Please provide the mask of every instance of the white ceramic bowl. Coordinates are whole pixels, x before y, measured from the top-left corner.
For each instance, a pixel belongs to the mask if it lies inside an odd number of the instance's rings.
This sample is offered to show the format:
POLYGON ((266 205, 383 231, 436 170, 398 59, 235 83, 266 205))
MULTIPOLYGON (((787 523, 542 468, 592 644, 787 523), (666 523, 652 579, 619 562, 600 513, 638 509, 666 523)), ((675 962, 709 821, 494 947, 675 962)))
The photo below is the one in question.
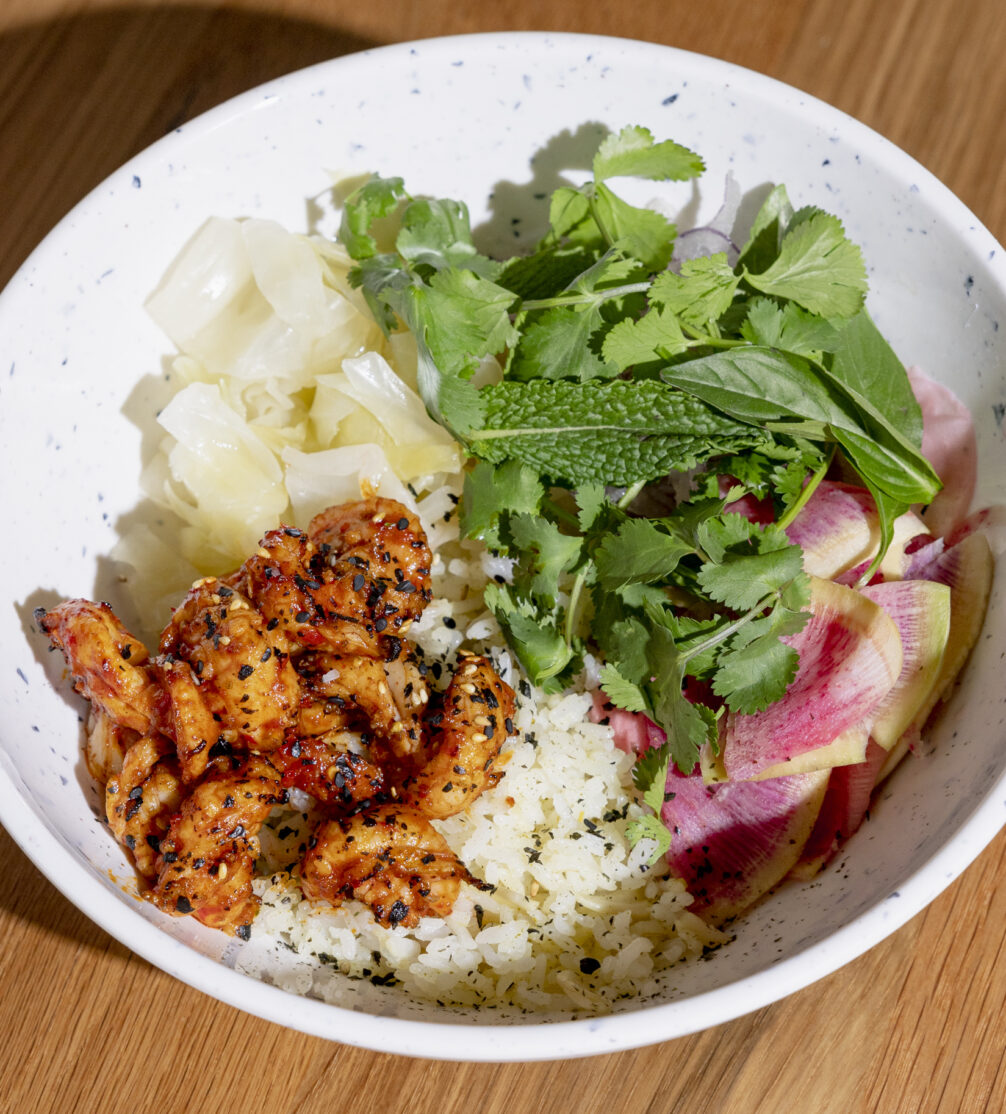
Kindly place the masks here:
POLYGON ((601 128, 639 123, 702 152, 709 167, 694 197, 689 185, 670 195, 700 220, 717 210, 728 170, 746 191, 782 180, 797 205, 816 202, 841 216, 869 262, 872 312, 903 358, 953 386, 975 412, 980 450, 980 504, 1003 500, 1006 465, 1003 434, 1006 256, 971 213, 912 159, 860 124, 799 92, 729 64, 655 45, 579 36, 509 34, 426 41, 338 59, 251 91, 179 129, 118 171, 79 205, 38 248, 0 298, 4 350, 0 392, 0 442, 5 448, 5 604, 1 613, 0 820, 61 892, 115 937, 161 968, 214 996, 273 1021, 340 1041, 405 1054, 479 1060, 565 1058, 639 1046, 709 1027, 776 1000, 839 967, 898 928, 949 884, 1001 828, 1006 787, 1001 663, 1006 637, 1001 585, 995 590, 985 631, 952 710, 935 733, 933 755, 900 768, 870 822, 831 869, 812 886, 786 889, 739 924, 736 941, 705 962, 682 968, 676 991, 664 1000, 632 1003, 610 1016, 549 1024, 409 1005, 393 990, 367 987, 346 1009, 292 996, 229 968, 230 941, 186 919, 171 919, 121 891, 129 867, 107 830, 95 818, 97 799, 80 759, 78 712, 58 660, 32 625, 32 608, 71 595, 117 599, 106 556, 117 540, 117 522, 136 505, 144 440, 152 428, 158 372, 169 347, 141 308, 169 261, 207 215, 266 215, 303 231, 330 183, 329 171, 403 173, 411 192, 467 198, 486 243, 504 248, 541 230, 541 201, 566 170, 580 177, 601 128))

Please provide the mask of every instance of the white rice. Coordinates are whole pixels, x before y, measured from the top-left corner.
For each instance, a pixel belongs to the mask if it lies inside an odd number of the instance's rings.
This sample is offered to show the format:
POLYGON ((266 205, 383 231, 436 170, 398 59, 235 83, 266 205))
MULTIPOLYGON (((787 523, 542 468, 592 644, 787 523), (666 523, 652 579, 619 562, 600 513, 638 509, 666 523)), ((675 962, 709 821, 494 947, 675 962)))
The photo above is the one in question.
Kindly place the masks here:
MULTIPOLYGON (((329 1000, 341 999, 346 976, 400 987, 416 997, 459 1006, 509 1005, 535 1012, 599 1011, 622 997, 649 997, 665 986, 668 969, 725 939, 688 910, 691 899, 680 880, 668 878, 664 861, 646 866, 655 846, 646 840, 631 849, 625 834, 627 823, 641 813, 631 790, 632 759, 614 746, 611 728, 589 722, 590 696, 582 690, 547 696, 518 678, 494 617, 483 606, 482 591, 489 576, 506 576, 508 565, 457 539, 456 516, 438 504, 434 534, 440 546, 434 569, 434 601, 412 632, 420 652, 446 682, 456 650, 462 645, 491 653, 502 676, 519 690, 514 736, 503 750, 504 778, 460 815, 434 823, 469 871, 494 887, 490 893, 465 885, 450 917, 424 919, 413 930, 382 928, 366 906, 351 901, 337 908, 303 899, 294 871, 280 870, 255 881, 263 905, 252 929, 257 942, 269 937, 273 947, 239 950, 235 966, 293 992, 329 1000)), ((273 865, 294 862, 310 816, 289 810, 270 819, 262 847, 273 865)))

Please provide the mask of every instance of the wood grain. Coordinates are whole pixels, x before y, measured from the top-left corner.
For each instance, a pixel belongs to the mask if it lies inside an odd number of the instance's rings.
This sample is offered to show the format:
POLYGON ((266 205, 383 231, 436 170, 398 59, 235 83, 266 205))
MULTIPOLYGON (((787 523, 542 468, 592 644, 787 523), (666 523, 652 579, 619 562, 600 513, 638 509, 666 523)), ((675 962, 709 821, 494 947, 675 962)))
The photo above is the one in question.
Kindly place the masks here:
MULTIPOLYGON (((1006 836, 1000 836, 949 890, 892 938, 807 990, 740 1020, 675 1042, 579 1062, 479 1066, 412 1060, 332 1044, 274 1026, 217 1003, 147 965, 88 921, 38 873, 5 832, 0 832, 0 1111, 12 1114, 52 1111, 171 1114, 196 1109, 293 1114, 482 1110, 490 1114, 561 1111, 858 1114, 980 1113, 1006 1111, 1006 966, 1006 836)), ((735 0, 609 2, 501 0, 489 5, 440 0, 249 0, 241 5, 7 0, 0 7, 0 286, 54 223, 116 166, 173 127, 240 91, 281 73, 371 45, 444 34, 517 29, 574 30, 648 39, 725 58, 792 83, 855 115, 906 149, 950 186, 1001 239, 1006 239, 1006 6, 999 0, 735 0)))

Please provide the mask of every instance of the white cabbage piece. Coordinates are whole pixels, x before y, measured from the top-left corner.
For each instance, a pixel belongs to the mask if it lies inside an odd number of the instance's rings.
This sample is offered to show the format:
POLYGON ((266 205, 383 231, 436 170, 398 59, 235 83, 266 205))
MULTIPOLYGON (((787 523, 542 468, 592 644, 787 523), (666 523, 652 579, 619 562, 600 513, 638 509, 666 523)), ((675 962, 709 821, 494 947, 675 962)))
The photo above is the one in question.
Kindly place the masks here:
POLYGON ((430 418, 419 395, 405 384, 380 354, 370 351, 357 358, 343 360, 341 373, 319 377, 312 417, 320 436, 327 433, 333 445, 357 444, 371 441, 380 444, 397 475, 407 482, 438 473, 457 471, 461 464, 459 449, 452 437, 430 418), (339 396, 367 412, 347 411, 339 396))
POLYGON ((261 535, 276 524, 289 502, 283 483, 283 471, 274 453, 259 439, 242 416, 224 402, 217 385, 194 382, 179 392, 162 412, 158 422, 176 440, 167 457, 173 481, 182 485, 195 504, 184 507, 176 492, 165 493, 174 508, 191 524, 200 525, 210 546, 240 561, 255 548, 261 535))
POLYGON ((261 535, 283 518, 303 526, 324 507, 377 493, 415 507, 414 492, 433 489, 463 464, 460 449, 447 432, 430 419, 415 389, 416 355, 414 339, 406 332, 386 338, 348 276, 354 263, 339 244, 293 233, 271 220, 211 218, 191 237, 147 303, 149 313, 180 350, 172 366, 178 392, 158 420, 169 435, 143 474, 144 490, 183 520, 177 534, 181 555, 203 574, 227 572, 254 550, 261 535))
POLYGON ((282 458, 286 468, 285 482, 292 507, 294 524, 305 529, 312 517, 331 505, 354 501, 375 495, 399 501, 413 511, 417 511, 416 500, 396 475, 381 448, 373 444, 361 444, 305 454, 294 449, 283 450, 282 458))

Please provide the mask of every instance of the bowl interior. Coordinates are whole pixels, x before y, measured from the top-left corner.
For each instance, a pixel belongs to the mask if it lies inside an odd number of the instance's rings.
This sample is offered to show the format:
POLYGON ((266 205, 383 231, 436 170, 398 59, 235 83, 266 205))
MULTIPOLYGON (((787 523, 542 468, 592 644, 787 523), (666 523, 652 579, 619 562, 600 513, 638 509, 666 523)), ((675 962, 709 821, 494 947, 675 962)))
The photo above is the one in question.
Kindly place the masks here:
POLYGON ((980 454, 980 504, 1004 501, 1006 469, 1002 424, 1006 387, 999 322, 1006 322, 1006 272, 998 246, 969 212, 917 164, 863 127, 796 91, 725 64, 660 47, 577 36, 509 35, 433 41, 336 60, 245 95, 174 133, 111 177, 53 232, 0 297, 0 327, 5 338, 0 437, 8 452, 6 499, 16 544, 4 557, 10 597, 0 611, 4 719, 0 734, 0 816, 44 872, 89 914, 147 958, 207 991, 259 1014, 332 1038, 403 1052, 445 1055, 430 1026, 396 1025, 394 1018, 465 1024, 455 1056, 492 1059, 575 1055, 666 1039, 741 1014, 812 980, 869 947, 916 912, 966 866, 999 828, 1005 759, 1001 665, 1006 639, 1001 583, 997 582, 984 633, 953 704, 938 722, 925 753, 902 764, 864 828, 836 863, 809 887, 787 887, 736 925, 736 940, 706 961, 683 968, 666 1000, 628 1003, 614 1015, 534 1036, 533 1018, 472 1014, 406 1003, 396 992, 347 982, 345 1003, 367 1019, 320 1003, 302 1002, 229 971, 235 944, 190 922, 164 917, 129 894, 132 872, 97 815, 99 802, 79 754, 81 703, 71 696, 62 663, 32 626, 31 609, 79 594, 125 607, 108 555, 126 518, 137 513, 139 473, 154 439, 168 346, 141 306, 178 250, 208 215, 271 217, 296 230, 333 231, 330 178, 375 171, 403 175, 410 192, 467 199, 483 246, 503 253, 534 241, 546 217, 542 197, 564 180, 581 180, 602 131, 638 123, 700 151, 708 167, 698 186, 637 186, 634 199, 662 198, 697 224, 717 211, 729 173, 753 200, 772 182, 785 182, 795 205, 818 204, 841 217, 869 263, 872 313, 902 358, 953 387, 975 414, 980 454), (516 1022, 503 1047, 480 1026, 516 1022))

